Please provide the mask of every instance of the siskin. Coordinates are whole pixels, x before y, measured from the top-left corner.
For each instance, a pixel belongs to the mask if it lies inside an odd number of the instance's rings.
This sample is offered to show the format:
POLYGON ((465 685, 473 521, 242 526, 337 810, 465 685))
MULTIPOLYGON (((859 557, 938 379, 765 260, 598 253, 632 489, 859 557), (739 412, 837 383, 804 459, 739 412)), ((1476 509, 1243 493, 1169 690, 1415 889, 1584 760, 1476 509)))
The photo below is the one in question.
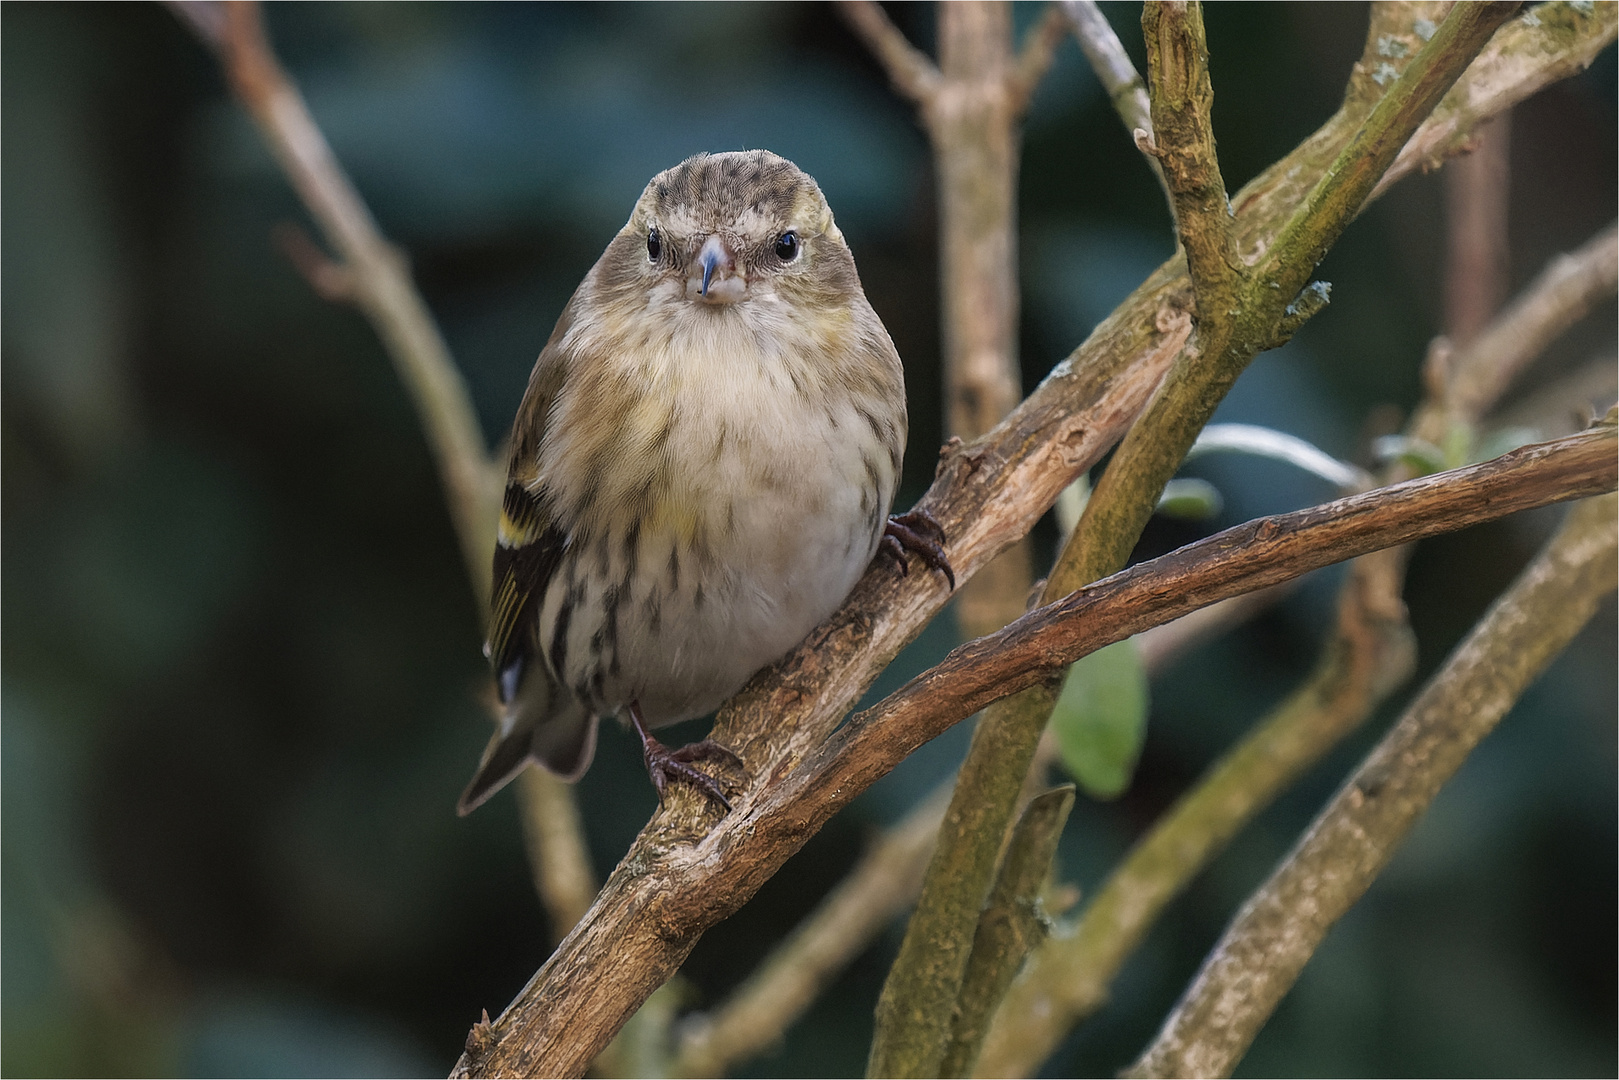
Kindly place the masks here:
POLYGON ((885 328, 866 300, 851 253, 816 182, 790 162, 765 150, 696 156, 652 178, 623 227, 574 293, 537 361, 515 420, 493 568, 492 613, 486 649, 496 676, 502 719, 457 809, 470 813, 532 760, 572 781, 593 759, 598 717, 628 713, 661 799, 667 781, 680 778, 729 808, 720 785, 693 762, 735 756, 710 740, 672 751, 648 734, 651 729, 706 714, 736 692, 754 672, 785 654, 841 604, 880 547, 904 568, 907 547, 954 582, 935 522, 920 513, 888 520, 908 428, 901 361, 885 328))

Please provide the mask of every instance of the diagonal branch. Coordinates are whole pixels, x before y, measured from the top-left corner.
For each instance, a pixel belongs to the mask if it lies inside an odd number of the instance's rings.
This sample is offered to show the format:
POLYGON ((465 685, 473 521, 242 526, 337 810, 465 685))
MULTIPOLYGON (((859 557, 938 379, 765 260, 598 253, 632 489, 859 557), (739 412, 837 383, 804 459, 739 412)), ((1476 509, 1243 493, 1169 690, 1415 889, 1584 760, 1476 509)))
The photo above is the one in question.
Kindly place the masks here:
POLYGON ((875 0, 839 0, 837 7, 840 14, 882 64, 896 90, 920 106, 929 107, 938 94, 942 77, 937 67, 923 52, 912 45, 875 0))
POLYGON ((1619 282, 1619 234, 1611 224, 1577 250, 1554 259, 1501 315, 1474 340, 1450 356, 1447 405, 1456 415, 1476 421, 1492 401, 1498 400, 1518 374, 1554 340, 1600 302, 1613 299, 1619 282))
POLYGON ((1066 36, 1068 29, 1063 12, 1057 3, 1049 3, 1037 23, 1028 30, 1007 77, 1007 90, 1013 113, 1020 116, 1026 112, 1035 91, 1052 64, 1056 50, 1066 36))
POLYGON ((337 160, 299 92, 280 65, 266 36, 260 6, 249 1, 226 4, 180 3, 173 6, 215 51, 237 96, 249 112, 276 159, 342 261, 356 302, 380 334, 401 379, 413 398, 438 467, 475 596, 485 606, 488 592, 487 553, 493 549, 498 485, 467 390, 430 313, 411 281, 404 256, 384 239, 366 205, 337 160))
POLYGON ((1332 925, 1364 894, 1442 787, 1527 688, 1585 624, 1615 585, 1615 499, 1609 495, 1572 508, 1561 531, 1482 619, 1304 835, 1294 850, 1240 911, 1151 1046, 1125 1076, 1228 1076, 1332 925))

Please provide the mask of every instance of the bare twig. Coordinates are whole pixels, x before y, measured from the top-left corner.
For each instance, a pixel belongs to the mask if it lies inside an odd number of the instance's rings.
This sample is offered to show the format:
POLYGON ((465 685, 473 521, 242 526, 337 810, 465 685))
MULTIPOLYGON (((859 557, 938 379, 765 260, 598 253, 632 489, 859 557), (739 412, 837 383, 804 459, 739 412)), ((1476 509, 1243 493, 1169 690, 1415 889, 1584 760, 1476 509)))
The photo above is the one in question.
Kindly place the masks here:
POLYGON ((217 52, 239 100, 248 110, 280 165, 339 256, 352 282, 355 301, 375 326, 415 403, 438 466, 452 520, 459 536, 474 596, 486 604, 489 587, 487 557, 493 548, 498 485, 466 387, 430 314, 411 281, 403 256, 383 238, 368 209, 332 152, 297 88, 284 73, 267 39, 258 4, 238 1, 219 8, 194 2, 174 5, 217 52))
MULTIPOLYGON (((878 671, 944 602, 942 588, 918 575, 899 581, 869 573, 845 608, 723 710, 714 735, 741 753, 749 768, 749 785, 737 812, 712 825, 705 808, 678 792, 637 840, 581 923, 456 1070, 461 1075, 532 1071, 562 1074, 581 1072, 624 1020, 675 970, 703 931, 737 908, 818 825, 819 810, 797 821, 798 832, 747 836, 755 818, 747 808, 799 771, 878 671)), ((921 503, 944 524, 957 577, 964 580, 1029 527, 1074 478, 1092 465, 1136 411, 1186 337, 1188 296, 1183 271, 1168 263, 1144 283, 990 435, 970 446, 948 450, 935 485, 921 503)), ((1462 99, 1481 104, 1475 112, 1445 109, 1436 122, 1455 134, 1550 82, 1582 67, 1614 36, 1619 10, 1604 4, 1587 11, 1560 5, 1558 19, 1531 26, 1519 20, 1485 50, 1464 82, 1462 99)), ((1264 252, 1281 224, 1364 119, 1369 103, 1355 94, 1324 127, 1237 194, 1239 252, 1264 252)), ((1421 157, 1394 163, 1390 176, 1409 174, 1421 157)))
POLYGON ((1068 29, 1063 13, 1057 3, 1049 3, 1039 20, 1026 34, 1007 79, 1007 89, 1013 114, 1020 116, 1026 112, 1035 91, 1052 64, 1056 50, 1066 36, 1068 29))
MULTIPOLYGON (((331 260, 298 226, 283 226, 274 233, 278 244, 321 297, 354 302, 375 327, 414 403, 441 476, 446 504, 457 534, 472 593, 481 611, 487 607, 501 471, 486 451, 469 392, 426 305, 413 284, 403 256, 384 238, 359 194, 337 160, 300 93, 277 61, 256 3, 186 0, 168 5, 217 55, 236 93, 341 262, 331 260)), ((594 883, 571 790, 550 777, 534 774, 522 786, 530 855, 540 894, 559 933, 572 926, 594 896, 594 883)))
POLYGON ((550 917, 554 938, 561 939, 584 914, 596 895, 597 887, 573 787, 547 771, 532 767, 520 774, 520 809, 530 863, 537 890, 550 917))
POLYGON ((1061 0, 1061 5, 1069 20, 1082 50, 1128 132, 1145 131, 1150 141, 1154 133, 1146 84, 1135 68, 1122 44, 1095 0, 1061 0))
POLYGON ((1465 345, 1487 324, 1509 291, 1508 205, 1510 192, 1510 148, 1511 112, 1507 112, 1478 127, 1473 152, 1455 161, 1445 173, 1447 232, 1447 266, 1444 282, 1444 331, 1455 345, 1465 345))
POLYGON ((1320 816, 1275 873, 1243 907, 1147 1051, 1126 1076, 1228 1076, 1329 929, 1366 891, 1438 792, 1474 748, 1588 620, 1615 583, 1615 498, 1607 495, 1573 508, 1562 530, 1490 610, 1320 816))
POLYGON ((1174 213, 1174 198, 1155 154, 1155 139, 1149 98, 1146 85, 1095 0, 1059 0, 1069 20, 1081 49, 1113 105, 1134 145, 1141 151, 1166 197, 1172 217, 1174 213))
POLYGON ((942 78, 938 69, 924 53, 912 46, 875 0, 839 0, 837 6, 841 15, 882 64, 896 90, 919 105, 926 107, 936 98, 942 78))
POLYGON ((1619 235, 1611 224, 1576 251, 1557 257, 1474 341, 1450 355, 1447 404, 1457 415, 1475 419, 1509 387, 1515 377, 1553 341, 1600 302, 1613 299, 1619 282, 1619 235))

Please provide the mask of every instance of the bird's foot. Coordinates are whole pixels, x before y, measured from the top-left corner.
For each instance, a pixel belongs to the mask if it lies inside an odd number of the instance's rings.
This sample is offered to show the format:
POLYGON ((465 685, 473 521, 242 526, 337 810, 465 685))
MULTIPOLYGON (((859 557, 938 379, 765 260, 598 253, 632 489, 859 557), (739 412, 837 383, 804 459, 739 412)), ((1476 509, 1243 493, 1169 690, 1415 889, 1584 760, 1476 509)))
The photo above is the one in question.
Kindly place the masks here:
POLYGON ((926 510, 914 509, 906 514, 891 516, 886 523, 878 551, 894 560, 902 576, 908 576, 907 551, 914 552, 932 569, 941 572, 946 578, 952 591, 956 585, 952 567, 942 545, 945 538, 944 530, 926 510))
POLYGON ((740 758, 732 751, 710 738, 675 749, 671 749, 649 734, 641 719, 638 706, 632 703, 630 711, 633 724, 642 741, 644 761, 650 778, 658 794, 661 806, 667 784, 672 780, 685 781, 729 812, 731 805, 717 780, 693 766, 697 761, 715 761, 741 765, 740 758))

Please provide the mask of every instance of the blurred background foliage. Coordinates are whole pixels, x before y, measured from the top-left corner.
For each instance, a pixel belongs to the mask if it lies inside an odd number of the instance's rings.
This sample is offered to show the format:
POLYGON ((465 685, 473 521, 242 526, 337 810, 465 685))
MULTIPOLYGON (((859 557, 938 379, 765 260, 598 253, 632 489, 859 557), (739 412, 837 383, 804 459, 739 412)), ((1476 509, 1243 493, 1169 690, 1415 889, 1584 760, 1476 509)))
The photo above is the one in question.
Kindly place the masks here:
MULTIPOLYGON (((547 955, 550 931, 530 883, 511 795, 463 821, 451 809, 487 735, 480 628, 417 421, 372 331, 355 311, 320 301, 269 240, 300 208, 204 52, 161 5, 7 5, 0 10, 3 253, 3 1062, 5 1075, 444 1075, 481 1008, 500 1009, 547 955)), ((829 8, 816 5, 329 4, 272 6, 266 14, 279 51, 388 236, 401 244, 468 380, 490 441, 501 438, 552 322, 651 174, 696 151, 766 146, 819 178, 855 251, 868 293, 906 359, 913 415, 903 506, 929 481, 939 425, 935 215, 928 148, 909 111, 829 8)), ((1611 604, 1471 760, 1370 894, 1331 935, 1241 1068, 1251 1075, 1611 1075, 1615 1069, 1615 619, 1611 604)), ((1355 461, 1417 401, 1421 354, 1438 327, 1444 219, 1440 183, 1407 180, 1352 227, 1320 272, 1334 283, 1333 307, 1243 376, 1219 418, 1274 425, 1355 461)), ((1162 198, 1070 41, 1030 113, 1022 175, 1023 367, 1030 386, 1173 248, 1162 198)), ((1086 891, 1218 751, 1308 672, 1330 615, 1336 575, 1326 571, 1261 618, 1189 655, 1154 682, 1148 739, 1134 788, 1117 801, 1076 806, 1059 861, 1086 891)), ((1365 29, 1361 5, 1219 5, 1207 13, 1220 152, 1233 191, 1334 109, 1365 29)), ((1392 714, 1393 706, 1251 827, 1192 885, 1120 977, 1113 1002, 1051 1060, 1051 1076, 1113 1072, 1138 1051, 1231 914, 1392 714)), ((1513 134, 1513 288, 1614 215, 1616 66, 1610 49, 1589 72, 1518 108, 1513 134)), ((745 910, 704 939, 686 967, 696 1008, 721 998, 856 858, 868 838, 950 770, 965 747, 960 731, 927 748, 828 827, 745 910)), ((1557 518, 1551 511, 1424 544, 1407 588, 1425 676, 1508 581, 1557 518)), ((754 1074, 859 1074, 896 930, 870 949, 754 1074)), ((1219 521, 1156 524, 1142 544, 1148 554, 1228 523, 1329 498, 1324 483, 1272 463, 1220 456, 1197 466, 1225 497, 1219 521)), ((655 805, 632 742, 610 731, 579 791, 598 872, 606 873, 655 805)), ((1616 321, 1610 308, 1561 341, 1529 380, 1538 387, 1596 360, 1611 378, 1616 321)), ((956 640, 946 618, 914 645, 878 690, 940 657, 956 640)), ((930 8, 893 9, 915 42, 932 44, 930 8)), ((1136 7, 1110 4, 1108 14, 1140 62, 1136 7)), ((1558 401, 1532 422, 1567 428, 1570 402, 1558 401)))

